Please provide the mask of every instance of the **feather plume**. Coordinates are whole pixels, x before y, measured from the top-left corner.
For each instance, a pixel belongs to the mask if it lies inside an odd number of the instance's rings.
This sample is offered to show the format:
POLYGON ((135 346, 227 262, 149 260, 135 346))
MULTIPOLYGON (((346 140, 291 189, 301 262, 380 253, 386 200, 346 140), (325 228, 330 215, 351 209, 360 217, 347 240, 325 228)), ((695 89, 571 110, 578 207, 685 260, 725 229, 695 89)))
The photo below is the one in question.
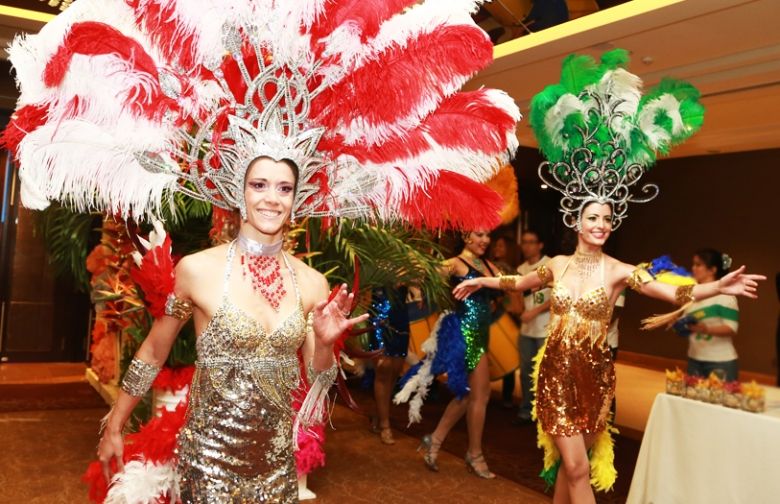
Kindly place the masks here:
POLYGON ((416 188, 398 210, 404 220, 416 226, 425 226, 431 228, 453 228, 467 230, 492 229, 500 223, 500 214, 503 204, 502 198, 493 190, 464 176, 442 169, 427 190, 416 188))
POLYGON ((148 463, 142 460, 135 460, 125 464, 123 471, 116 474, 113 478, 106 497, 104 504, 149 504, 157 502, 159 498, 168 497, 175 503, 179 497, 179 481, 175 466, 172 462, 161 464, 148 463))
POLYGON ((354 71, 330 88, 322 92, 312 103, 312 111, 317 123, 342 136, 347 146, 361 141, 370 146, 384 142, 416 126, 437 107, 443 98, 455 92, 469 78, 492 60, 492 44, 480 29, 469 26, 441 26, 408 42, 405 46, 391 46, 374 59, 354 71))

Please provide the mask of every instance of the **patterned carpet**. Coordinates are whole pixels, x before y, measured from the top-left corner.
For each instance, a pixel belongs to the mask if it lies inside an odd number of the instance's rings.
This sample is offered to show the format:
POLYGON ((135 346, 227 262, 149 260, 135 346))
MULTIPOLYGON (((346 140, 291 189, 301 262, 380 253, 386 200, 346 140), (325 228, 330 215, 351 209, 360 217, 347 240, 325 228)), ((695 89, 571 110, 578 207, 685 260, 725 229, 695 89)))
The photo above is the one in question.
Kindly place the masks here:
MULTIPOLYGON (((335 429, 327 432, 327 466, 311 475, 309 486, 318 496, 314 503, 472 503, 517 503, 538 504, 550 502, 550 494, 544 495, 544 484, 537 476, 541 466, 541 453, 535 446, 534 426, 511 426, 513 411, 503 409, 495 402, 489 406, 485 431, 484 450, 491 469, 500 476, 496 480, 486 481, 469 474, 463 462, 467 439, 464 421, 457 425, 444 445, 440 459, 441 473, 432 473, 424 467, 420 454, 415 451, 420 436, 432 430, 448 399, 444 391, 431 398, 423 409, 423 422, 406 429, 406 408, 394 407, 392 421, 398 443, 393 446, 385 446, 368 429, 368 413, 372 411, 372 399, 366 391, 352 390, 366 414, 357 414, 340 405, 335 408, 332 422, 335 429)), ((98 422, 108 409, 87 383, 80 384, 6 385, 0 390, 0 445, 5 447, 7 456, 0 458, 0 503, 72 503, 87 502, 86 491, 79 478, 89 461, 94 457, 98 422)), ((596 495, 599 503, 624 503, 640 443, 620 436, 617 441, 616 461, 620 477, 613 493, 596 495)))
MULTIPOLYGON (((483 449, 491 470, 497 474, 520 485, 541 493, 545 492, 545 483, 537 476, 542 467, 542 451, 536 447, 536 425, 514 426, 510 424, 516 411, 503 408, 495 396, 488 407, 483 443, 483 449)), ((602 504, 625 503, 640 445, 638 441, 621 436, 616 436, 615 463, 618 473, 618 478, 613 492, 596 494, 597 503, 602 504)), ((423 418, 422 423, 407 427, 407 406, 395 406, 391 412, 391 422, 394 429, 418 439, 423 435, 432 431, 451 396, 444 386, 437 389, 426 402, 423 408, 423 418)), ((466 451, 468 442, 465 421, 465 417, 453 430, 443 446, 444 450, 462 459, 466 451)), ((373 412, 373 401, 369 393, 353 385, 352 390, 356 400, 367 415, 373 412)), ((418 456, 418 464, 422 463, 418 456)))

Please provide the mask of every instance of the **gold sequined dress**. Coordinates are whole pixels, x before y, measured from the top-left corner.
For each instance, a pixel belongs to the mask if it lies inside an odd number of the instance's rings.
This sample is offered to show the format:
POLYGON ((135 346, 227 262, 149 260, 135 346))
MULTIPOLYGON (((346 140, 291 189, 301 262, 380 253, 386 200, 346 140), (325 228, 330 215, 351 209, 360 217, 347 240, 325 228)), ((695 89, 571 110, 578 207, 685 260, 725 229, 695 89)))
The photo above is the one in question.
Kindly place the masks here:
POLYGON ((608 326, 612 315, 612 307, 604 282, 604 260, 602 256, 601 265, 602 286, 585 293, 576 301, 561 280, 569 267, 568 263, 560 278, 554 282, 551 294, 551 316, 548 327, 548 336, 538 367, 536 402, 536 414, 542 431, 552 436, 568 436, 601 432, 606 428, 611 404, 615 389, 615 373, 611 353, 606 339, 608 326))
POLYGON ((197 341, 197 361, 185 423, 179 435, 177 447, 181 497, 183 503, 284 503, 299 502, 292 433, 293 417, 291 394, 299 384, 299 366, 296 353, 305 338, 306 322, 295 275, 286 257, 284 261, 292 275, 297 300, 295 308, 276 329, 267 333, 256 320, 230 302, 228 295, 229 278, 236 247, 235 242, 229 246, 221 304, 197 341))

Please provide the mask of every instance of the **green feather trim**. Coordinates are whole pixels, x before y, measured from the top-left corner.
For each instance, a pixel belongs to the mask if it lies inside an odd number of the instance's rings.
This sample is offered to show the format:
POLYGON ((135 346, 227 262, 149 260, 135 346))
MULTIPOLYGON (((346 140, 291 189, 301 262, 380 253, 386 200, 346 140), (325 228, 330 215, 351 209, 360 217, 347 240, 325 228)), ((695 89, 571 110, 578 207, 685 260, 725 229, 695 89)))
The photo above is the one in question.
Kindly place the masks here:
POLYGON ((558 473, 561 463, 561 459, 558 459, 554 465, 548 468, 542 470, 539 475, 544 481, 546 485, 546 490, 548 490, 554 486, 557 478, 558 473))
POLYGON ((591 56, 571 54, 565 58, 562 64, 561 77, 560 84, 565 88, 567 92, 577 95, 583 91, 587 86, 592 85, 598 82, 606 71, 604 67, 598 64, 591 56))
POLYGON ((619 67, 626 68, 630 60, 629 52, 626 50, 621 48, 617 48, 601 54, 601 63, 609 69, 615 69, 619 67))

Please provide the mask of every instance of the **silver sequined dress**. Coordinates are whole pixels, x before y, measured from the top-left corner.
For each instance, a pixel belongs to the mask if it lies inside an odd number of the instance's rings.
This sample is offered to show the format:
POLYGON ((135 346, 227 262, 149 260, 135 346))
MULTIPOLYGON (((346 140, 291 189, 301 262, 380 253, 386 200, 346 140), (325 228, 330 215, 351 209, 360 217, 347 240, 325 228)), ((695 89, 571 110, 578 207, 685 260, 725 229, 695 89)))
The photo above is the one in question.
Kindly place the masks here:
POLYGON ((234 504, 241 503, 284 503, 299 502, 292 433, 293 416, 291 394, 299 384, 299 366, 296 353, 305 338, 306 323, 297 282, 286 258, 285 263, 291 271, 297 299, 295 310, 273 331, 267 332, 251 317, 228 300, 228 288, 235 247, 235 242, 229 247, 222 301, 203 333, 198 338, 196 371, 193 379, 187 416, 178 439, 178 467, 182 503, 234 504))

